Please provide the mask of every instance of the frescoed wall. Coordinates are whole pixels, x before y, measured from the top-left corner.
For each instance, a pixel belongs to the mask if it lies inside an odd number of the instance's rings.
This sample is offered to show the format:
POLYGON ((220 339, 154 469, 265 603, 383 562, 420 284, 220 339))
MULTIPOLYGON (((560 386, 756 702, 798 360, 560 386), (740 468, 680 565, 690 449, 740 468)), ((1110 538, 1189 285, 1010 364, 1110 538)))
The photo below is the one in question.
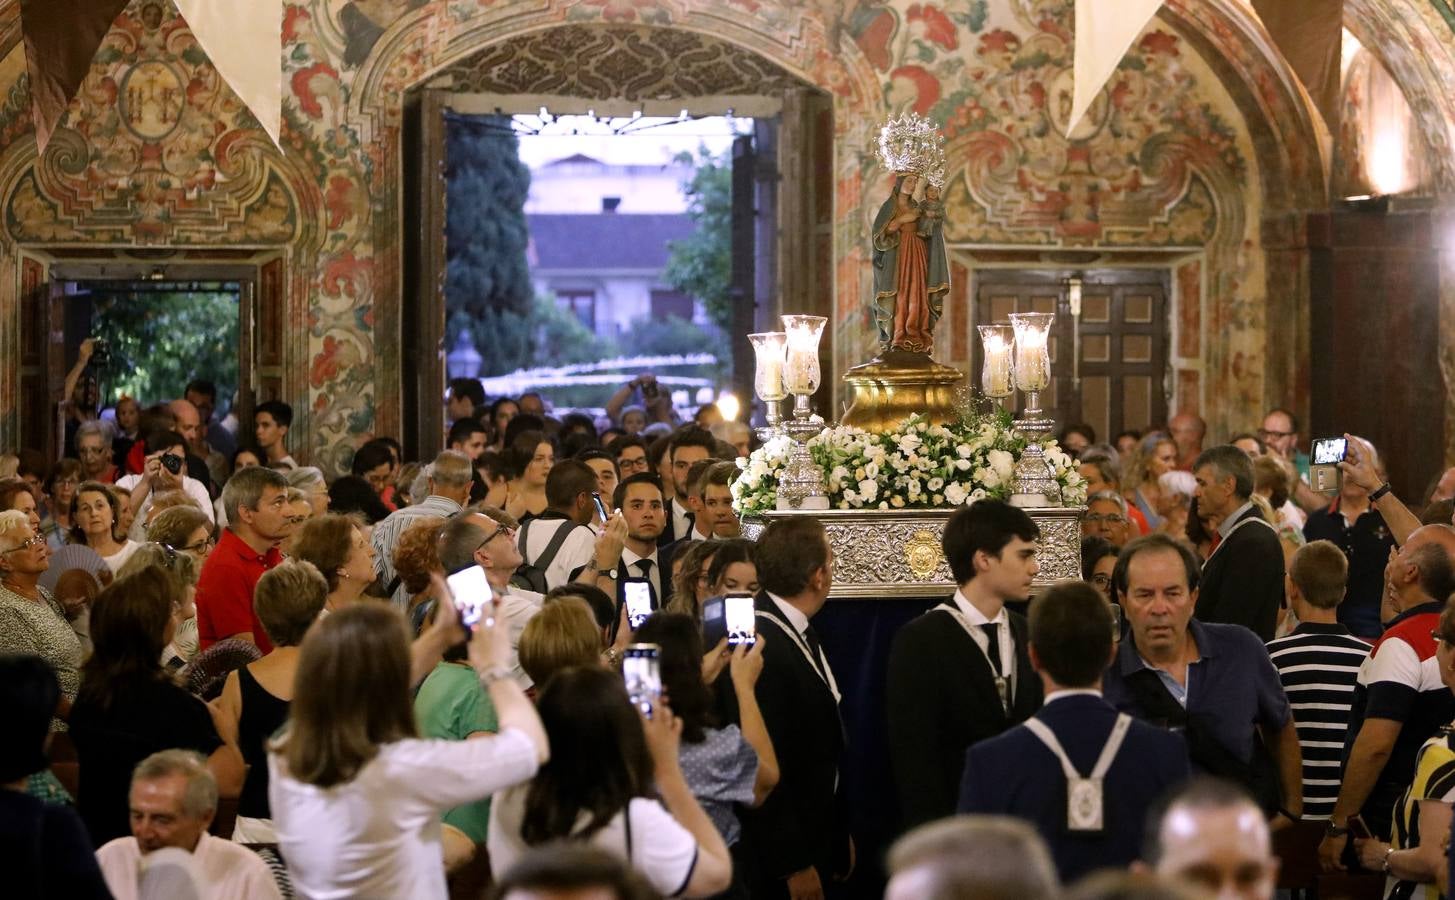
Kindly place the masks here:
MULTIPOLYGON (((1210 335, 1171 384, 1195 394, 1215 428, 1299 390, 1298 362, 1264 366, 1278 338, 1266 323, 1295 321, 1308 296, 1294 220, 1324 203, 1328 145, 1292 77, 1241 0, 1171 0, 1140 38, 1085 124, 1063 138, 1070 83, 1072 0, 809 0, 298 0, 285 6, 283 154, 273 147, 206 62, 170 3, 134 0, 112 31, 59 136, 41 159, 35 158, 14 0, 0 2, 0 199, 5 217, 0 263, 13 273, 21 246, 96 244, 137 246, 276 246, 285 253, 289 321, 298 325, 297 350, 286 360, 285 392, 297 409, 295 453, 326 467, 343 467, 352 451, 351 433, 400 430, 399 325, 410 312, 400 280, 400 121, 407 89, 487 48, 559 25, 627 24, 708 34, 749 51, 834 98, 834 258, 821 277, 834 279, 835 363, 840 371, 870 356, 862 306, 869 281, 865 226, 887 189, 872 155, 874 128, 887 113, 913 108, 944 122, 955 165, 948 191, 949 240, 958 247, 1176 249, 1201 260, 1198 315, 1178 313, 1210 335)), ((1400 47, 1393 77, 1424 79, 1410 101, 1420 133, 1433 148, 1449 145, 1455 90, 1448 50, 1415 43, 1400 47)), ((1384 28, 1428 42, 1439 16, 1386 10, 1395 0, 1350 0, 1366 31, 1384 28)), ((16 277, 0 280, 0 342, 13 347, 16 277)), ((0 438, 14 434, 14 413, 0 413, 0 438)), ((1432 176, 1441 188, 1454 183, 1440 167, 1432 176)), ((951 313, 941 328, 973 325, 951 313)), ((0 375, 0 402, 16 389, 0 375)), ((966 339, 941 334, 946 347, 966 339)))

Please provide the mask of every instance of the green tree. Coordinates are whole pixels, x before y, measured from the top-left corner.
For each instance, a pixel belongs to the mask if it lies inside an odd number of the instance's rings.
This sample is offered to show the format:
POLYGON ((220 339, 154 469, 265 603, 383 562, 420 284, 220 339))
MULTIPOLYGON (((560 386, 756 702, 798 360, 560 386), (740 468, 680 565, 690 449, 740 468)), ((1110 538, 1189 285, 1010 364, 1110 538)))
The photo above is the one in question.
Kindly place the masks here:
MULTIPOLYGON (((688 202, 688 212, 698 227, 696 232, 684 240, 669 242, 670 257, 663 278, 674 289, 702 300, 710 319, 725 332, 730 329, 732 314, 731 281, 731 160, 729 155, 715 156, 705 147, 700 147, 696 159, 697 167, 691 179, 684 187, 688 202)), ((693 162, 692 155, 684 152, 677 157, 680 162, 693 162)))
POLYGON ((217 385, 219 401, 229 402, 237 386, 238 346, 238 295, 233 291, 123 291, 93 293, 92 333, 106 338, 111 359, 100 373, 105 403, 112 403, 122 393, 138 399, 143 405, 182 397, 187 383, 195 377, 208 377, 217 385))
POLYGON ((460 331, 467 330, 483 358, 482 374, 501 374, 532 363, 531 317, 535 299, 526 256, 529 234, 523 207, 529 191, 530 171, 519 159, 517 139, 508 116, 469 116, 447 115, 446 347, 452 347, 460 331))

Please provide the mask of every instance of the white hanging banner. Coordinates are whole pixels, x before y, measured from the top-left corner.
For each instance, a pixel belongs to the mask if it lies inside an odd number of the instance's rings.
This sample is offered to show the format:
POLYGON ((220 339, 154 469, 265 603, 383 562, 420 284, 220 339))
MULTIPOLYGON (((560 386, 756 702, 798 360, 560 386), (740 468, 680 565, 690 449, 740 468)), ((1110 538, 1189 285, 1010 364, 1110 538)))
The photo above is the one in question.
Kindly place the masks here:
POLYGON ((1065 133, 1070 136, 1114 72, 1133 42, 1162 5, 1163 0, 1076 0, 1075 10, 1074 96, 1072 110, 1065 133))
POLYGON ((283 81, 282 42, 283 0, 174 0, 176 7, 219 74, 246 105, 280 149, 281 106, 283 81))

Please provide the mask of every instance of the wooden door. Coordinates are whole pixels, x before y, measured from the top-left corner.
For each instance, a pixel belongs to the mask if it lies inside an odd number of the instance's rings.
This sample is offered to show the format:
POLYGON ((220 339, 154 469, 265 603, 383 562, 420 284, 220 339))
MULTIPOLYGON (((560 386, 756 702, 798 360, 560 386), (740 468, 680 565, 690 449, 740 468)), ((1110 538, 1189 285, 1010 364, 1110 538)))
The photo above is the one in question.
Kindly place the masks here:
MULTIPOLYGON (((1100 440, 1108 440, 1127 428, 1141 431, 1164 422, 1167 414, 1166 377, 1168 333, 1166 273, 1156 270, 1099 270, 1082 274, 1082 313, 1078 320, 1070 314, 1067 282, 1070 272, 995 271, 981 272, 976 284, 975 323, 1007 322, 1011 312, 1049 312, 1057 315, 1049 343, 1052 365, 1052 385, 1042 400, 1043 407, 1054 415, 1059 428, 1075 422, 1090 424, 1100 440)), ((973 342, 973 371, 979 374, 980 350, 977 338, 973 342)))
POLYGON ((63 437, 60 404, 67 362, 64 358, 64 334, 63 309, 57 295, 58 287, 50 275, 50 260, 27 253, 22 254, 20 262, 20 362, 18 376, 18 415, 19 447, 40 450, 48 460, 58 458, 63 437))

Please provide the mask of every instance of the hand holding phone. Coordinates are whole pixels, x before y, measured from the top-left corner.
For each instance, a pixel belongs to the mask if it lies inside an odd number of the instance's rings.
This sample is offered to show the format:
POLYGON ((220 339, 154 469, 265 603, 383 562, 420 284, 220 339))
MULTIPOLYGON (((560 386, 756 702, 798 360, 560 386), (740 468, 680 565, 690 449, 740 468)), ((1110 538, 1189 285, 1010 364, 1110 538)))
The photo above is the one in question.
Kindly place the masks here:
POLYGON ((727 638, 729 645, 734 647, 754 644, 756 640, 756 613, 753 596, 749 594, 730 594, 724 597, 724 606, 727 638))
POLYGON ((644 579, 623 580, 622 586, 624 599, 628 620, 631 630, 636 631, 652 613, 651 592, 650 582, 644 579))
POLYGON ((1333 437, 1315 440, 1312 445, 1309 474, 1310 485, 1314 491, 1333 493, 1339 490, 1340 463, 1344 462, 1348 454, 1348 440, 1344 437, 1333 437))
POLYGON ((652 719, 661 698, 661 683, 659 663, 659 648, 657 644, 640 643, 629 645, 624 652, 622 672, 627 692, 632 704, 648 719, 652 719))
POLYGON ((451 600, 459 611, 461 624, 469 631, 474 631, 477 624, 484 620, 487 627, 493 627, 496 601, 483 568, 478 565, 473 565, 448 576, 447 581, 451 600))

